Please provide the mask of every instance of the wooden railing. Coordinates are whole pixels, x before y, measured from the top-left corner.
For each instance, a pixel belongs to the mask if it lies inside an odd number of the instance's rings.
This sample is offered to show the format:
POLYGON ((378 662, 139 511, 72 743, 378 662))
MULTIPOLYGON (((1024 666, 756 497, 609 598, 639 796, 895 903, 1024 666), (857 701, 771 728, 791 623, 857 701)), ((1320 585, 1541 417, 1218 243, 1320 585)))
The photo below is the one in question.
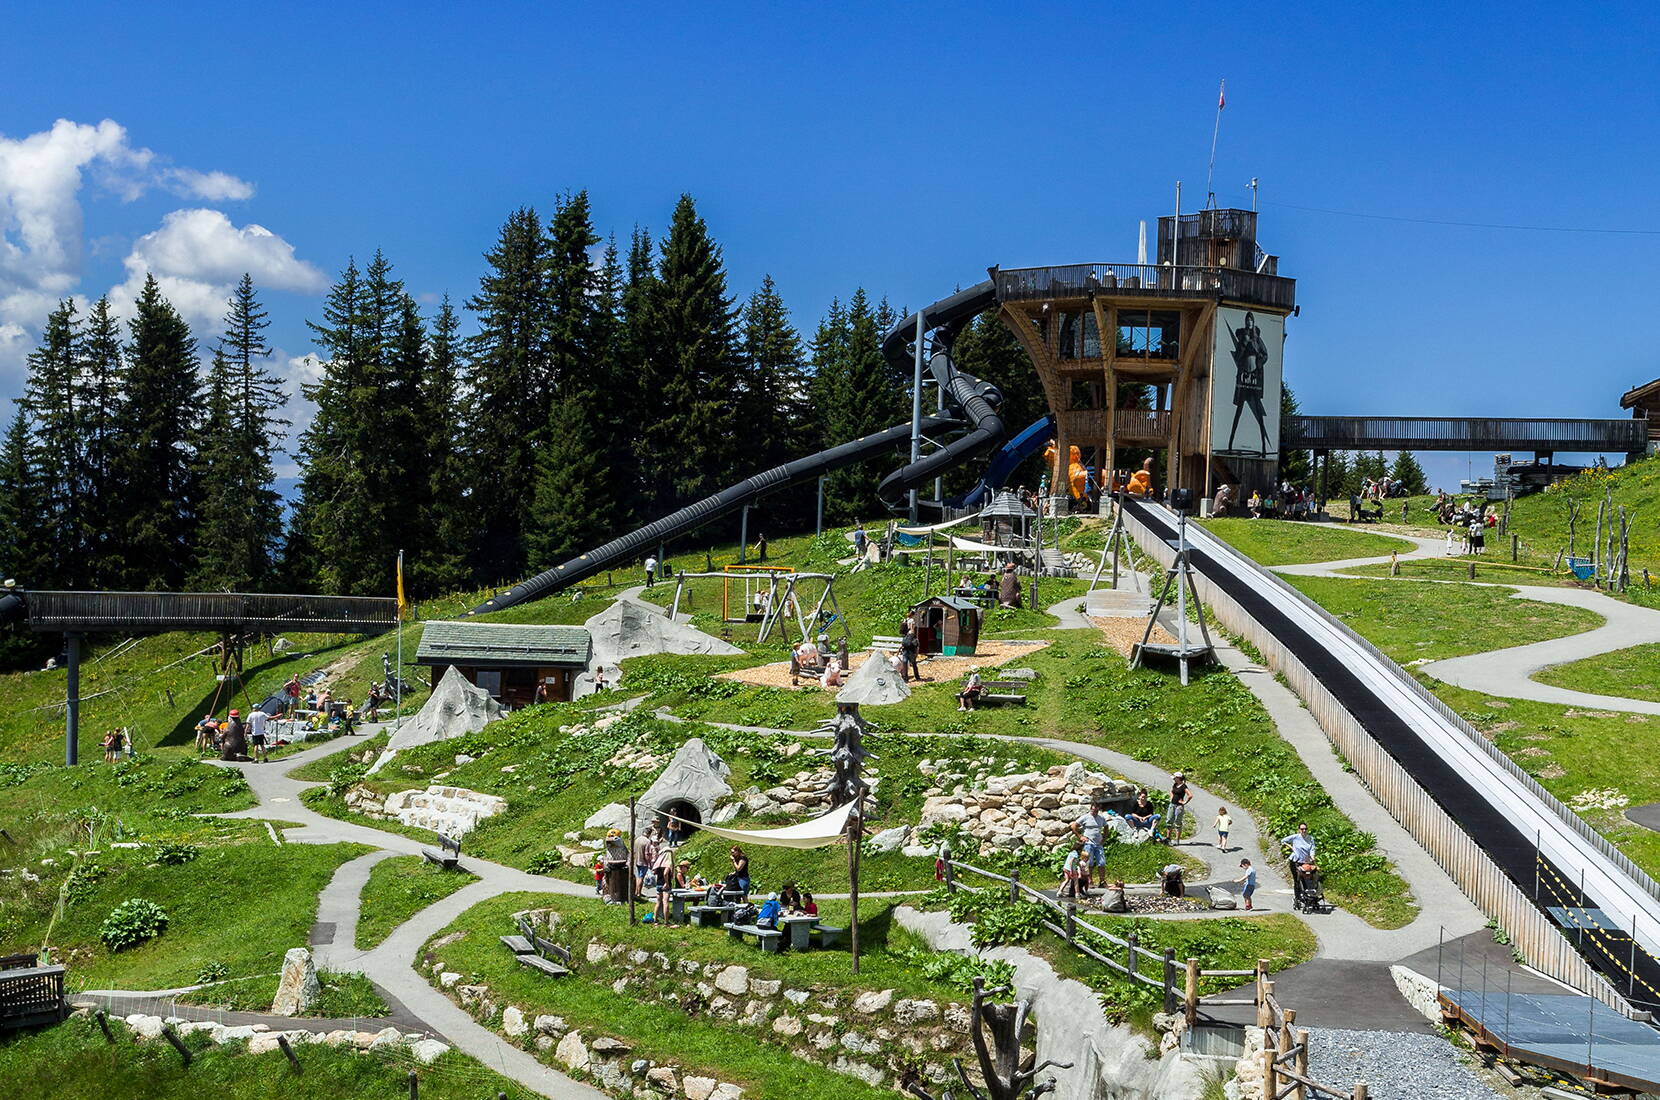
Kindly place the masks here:
POLYGON ((1178 965, 1173 948, 1157 952, 1141 946, 1133 932, 1121 938, 1078 916, 1076 904, 1064 904, 1021 882, 1018 867, 1005 876, 949 857, 942 855, 944 882, 948 894, 958 890, 957 871, 967 872, 1007 885, 1011 901, 1026 899, 1060 914, 1060 924, 1046 919, 1042 926, 1065 940, 1073 948, 1133 982, 1162 990, 1164 1013, 1183 1012, 1188 1030, 1197 1025, 1200 1007, 1256 1006, 1258 1026, 1264 1028, 1264 1100, 1299 1099, 1321 1096, 1349 1100, 1368 1100, 1368 1086, 1360 1081, 1349 1091, 1319 1083, 1308 1076, 1308 1029, 1294 1029, 1296 1010, 1283 1008, 1275 996, 1267 960, 1259 960, 1253 970, 1203 969, 1194 957, 1178 965), (1254 978, 1252 996, 1218 994, 1200 996, 1199 987, 1204 978, 1254 978), (1112 955, 1078 936, 1079 928, 1114 949, 1112 955), (1144 958, 1150 964, 1144 970, 1139 961, 1144 958))

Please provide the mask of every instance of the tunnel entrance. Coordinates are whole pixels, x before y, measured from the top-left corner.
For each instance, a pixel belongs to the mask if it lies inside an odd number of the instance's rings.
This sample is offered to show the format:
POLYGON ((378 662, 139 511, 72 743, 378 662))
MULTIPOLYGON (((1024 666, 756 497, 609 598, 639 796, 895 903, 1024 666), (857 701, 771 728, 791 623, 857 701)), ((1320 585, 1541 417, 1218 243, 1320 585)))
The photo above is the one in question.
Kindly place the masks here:
POLYGON ((665 819, 665 828, 677 831, 682 841, 694 834, 701 822, 701 816, 697 806, 687 800, 676 800, 663 804, 662 813, 673 815, 678 821, 665 819))

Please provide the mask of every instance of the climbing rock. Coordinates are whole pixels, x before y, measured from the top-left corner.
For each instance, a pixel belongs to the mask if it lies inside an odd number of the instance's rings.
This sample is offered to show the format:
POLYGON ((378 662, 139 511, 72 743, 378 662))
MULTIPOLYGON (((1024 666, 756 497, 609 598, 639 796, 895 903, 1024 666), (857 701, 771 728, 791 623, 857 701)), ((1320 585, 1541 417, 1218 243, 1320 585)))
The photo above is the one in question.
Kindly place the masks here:
POLYGON ((852 1002, 853 1011, 865 1015, 873 1015, 887 1010, 893 1000, 895 990, 890 989, 879 991, 871 991, 859 994, 852 1002))
POLYGON ((715 987, 723 992, 736 996, 745 995, 749 990, 748 967, 733 965, 724 968, 715 975, 714 980, 715 987))
POLYGON ((558 1044, 555 1051, 556 1058, 569 1069, 578 1070, 586 1068, 592 1059, 589 1049, 584 1043, 580 1032, 571 1031, 558 1044))
POLYGON ((503 1011, 502 1022, 502 1030, 509 1038, 520 1038, 529 1032, 529 1026, 522 1011, 516 1006, 509 1006, 503 1011))
POLYGON ((453 666, 446 670, 438 685, 419 712, 395 731, 389 741, 386 749, 369 769, 371 774, 383 768, 399 750, 413 746, 458 737, 464 734, 476 732, 506 713, 488 692, 471 684, 453 666))
POLYGON ((700 820, 708 820, 714 816, 717 803, 734 794, 727 780, 731 768, 699 738, 692 738, 683 744, 657 779, 636 802, 638 812, 647 815, 653 814, 676 802, 686 802, 695 807, 700 820))
POLYGON ((310 952, 304 948, 293 948, 286 952, 278 989, 271 1008, 271 1014, 290 1017, 304 1015, 321 994, 322 990, 310 952))
POLYGON ((436 1039, 427 1038, 419 1040, 409 1046, 410 1052, 421 1064, 429 1064, 450 1050, 448 1045, 436 1039))

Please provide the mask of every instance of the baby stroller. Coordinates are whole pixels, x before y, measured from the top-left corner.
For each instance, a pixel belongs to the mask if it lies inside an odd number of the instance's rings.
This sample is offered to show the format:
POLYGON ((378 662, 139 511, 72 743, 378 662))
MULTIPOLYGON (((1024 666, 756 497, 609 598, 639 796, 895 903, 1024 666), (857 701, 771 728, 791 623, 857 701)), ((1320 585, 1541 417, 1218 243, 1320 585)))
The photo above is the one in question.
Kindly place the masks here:
POLYGON ((1311 867, 1307 872, 1303 871, 1298 863, 1291 861, 1289 867, 1293 889, 1293 910, 1314 914, 1329 914, 1336 908, 1326 901, 1323 892, 1322 875, 1318 867, 1311 867))

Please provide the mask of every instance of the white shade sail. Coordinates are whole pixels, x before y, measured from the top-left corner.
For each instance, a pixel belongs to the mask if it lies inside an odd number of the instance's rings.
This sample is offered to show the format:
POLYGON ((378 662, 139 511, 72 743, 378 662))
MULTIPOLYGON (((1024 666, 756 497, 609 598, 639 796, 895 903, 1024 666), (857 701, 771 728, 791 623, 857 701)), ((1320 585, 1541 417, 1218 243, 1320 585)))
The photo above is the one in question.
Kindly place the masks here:
POLYGON ((693 825, 705 832, 742 844, 808 849, 830 846, 840 840, 845 834, 848 819, 855 804, 850 802, 820 817, 797 824, 774 829, 742 830, 689 821, 671 814, 663 815, 693 825))

